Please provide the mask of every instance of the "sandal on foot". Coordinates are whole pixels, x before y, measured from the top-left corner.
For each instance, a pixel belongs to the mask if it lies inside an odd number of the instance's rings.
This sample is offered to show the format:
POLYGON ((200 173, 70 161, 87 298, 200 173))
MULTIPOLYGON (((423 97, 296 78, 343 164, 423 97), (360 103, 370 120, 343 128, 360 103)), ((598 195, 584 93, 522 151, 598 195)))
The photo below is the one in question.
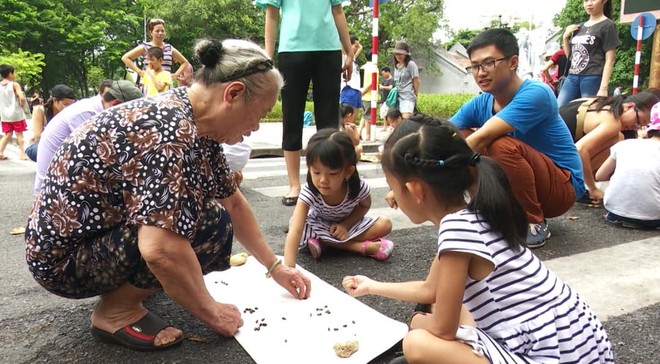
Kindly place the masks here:
POLYGON ((154 346, 154 341, 158 333, 164 329, 171 326, 154 314, 150 312, 136 322, 125 326, 114 333, 110 333, 93 326, 91 328, 92 336, 98 341, 120 345, 134 350, 143 351, 154 351, 163 350, 180 344, 183 340, 183 335, 172 342, 158 346, 154 346))
POLYGON ((322 252, 322 250, 321 245, 319 240, 315 238, 309 238, 307 242, 308 247, 310 252, 312 256, 315 260, 319 260, 321 256, 322 252))
POLYGON ((8 160, 9 158, 3 155, 0 155, 0 160, 8 160))
POLYGON ((286 197, 286 196, 282 198, 282 204, 286 206, 294 206, 297 204, 298 196, 286 197))
POLYGON ((363 242, 361 249, 362 255, 368 256, 381 261, 387 260, 390 256, 393 250, 393 242, 389 240, 384 238, 380 238, 380 248, 377 253, 371 255, 365 254, 368 244, 372 243, 372 241, 367 240, 363 242))

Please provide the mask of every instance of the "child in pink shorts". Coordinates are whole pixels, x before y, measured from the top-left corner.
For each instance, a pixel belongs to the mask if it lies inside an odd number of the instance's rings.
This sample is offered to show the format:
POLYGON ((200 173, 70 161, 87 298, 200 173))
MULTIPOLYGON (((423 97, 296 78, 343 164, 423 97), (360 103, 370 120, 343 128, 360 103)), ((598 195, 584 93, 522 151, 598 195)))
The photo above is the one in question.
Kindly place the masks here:
POLYGON ((0 74, 3 78, 0 82, 0 119, 2 126, 3 137, 0 141, 0 160, 4 160, 9 159, 4 155, 4 151, 14 132, 16 133, 17 140, 20 151, 20 159, 25 160, 27 157, 24 151, 24 145, 23 132, 27 130, 27 126, 23 109, 27 104, 26 99, 19 84, 13 81, 15 80, 14 66, 3 64, 0 67, 0 74))

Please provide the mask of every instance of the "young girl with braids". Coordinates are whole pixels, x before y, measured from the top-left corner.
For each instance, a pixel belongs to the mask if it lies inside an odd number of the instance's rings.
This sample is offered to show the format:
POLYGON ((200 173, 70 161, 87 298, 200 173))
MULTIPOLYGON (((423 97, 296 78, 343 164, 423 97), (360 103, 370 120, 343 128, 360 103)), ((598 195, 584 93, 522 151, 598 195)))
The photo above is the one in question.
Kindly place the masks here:
POLYGON ((494 160, 473 152, 453 125, 438 119, 417 115, 401 123, 386 142, 382 163, 384 174, 399 207, 415 224, 431 220, 438 228, 438 254, 434 257, 426 280, 395 283, 379 282, 361 275, 344 277, 342 285, 353 297, 374 294, 404 301, 435 304, 432 313, 415 313, 410 320, 410 331, 403 340, 404 362, 415 363, 594 363, 613 362, 613 353, 603 326, 590 309, 573 290, 552 272, 523 244, 527 226, 525 213, 514 197, 506 175, 494 160), (470 193, 469 203, 464 198, 470 193))
POLYGON ((314 258, 318 260, 324 248, 334 248, 347 250, 379 260, 387 260, 393 249, 393 243, 384 237, 392 230, 392 224, 389 218, 382 216, 374 218, 365 215, 371 207, 370 187, 359 175, 356 167, 357 159, 353 143, 347 133, 325 128, 313 135, 307 145, 306 158, 308 170, 307 181, 303 186, 291 219, 289 231, 285 244, 285 265, 295 266, 298 250, 307 247, 314 258))

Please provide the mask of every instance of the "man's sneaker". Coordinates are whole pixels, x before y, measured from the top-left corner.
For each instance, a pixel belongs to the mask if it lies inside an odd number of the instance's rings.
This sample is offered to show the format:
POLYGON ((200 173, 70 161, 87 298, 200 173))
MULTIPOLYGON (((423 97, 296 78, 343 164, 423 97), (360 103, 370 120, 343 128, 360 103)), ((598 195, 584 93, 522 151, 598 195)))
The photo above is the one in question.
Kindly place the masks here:
POLYGON ((528 230, 526 238, 526 243, 527 247, 532 249, 541 247, 545 245, 547 239, 549 239, 551 235, 547 224, 544 220, 543 222, 528 225, 528 230))

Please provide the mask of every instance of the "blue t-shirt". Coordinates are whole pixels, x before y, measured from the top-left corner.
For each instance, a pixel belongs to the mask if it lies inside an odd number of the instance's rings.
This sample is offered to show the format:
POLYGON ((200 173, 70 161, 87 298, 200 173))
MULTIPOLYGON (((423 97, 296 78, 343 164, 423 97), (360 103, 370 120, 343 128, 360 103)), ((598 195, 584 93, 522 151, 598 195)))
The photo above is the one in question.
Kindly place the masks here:
POLYGON ((342 0, 256 0, 257 5, 264 7, 271 5, 281 10, 278 52, 332 51, 340 49, 340 38, 334 20, 331 8, 337 5, 341 6, 342 0))
POLYGON ((552 160, 557 166, 570 172, 572 184, 574 188, 576 199, 580 198, 586 190, 584 184, 581 160, 571 136, 570 132, 558 112, 558 106, 553 91, 546 85, 538 81, 524 80, 509 104, 500 110, 497 114, 493 114, 494 97, 489 93, 483 93, 475 97, 463 106, 450 120, 454 124, 460 129, 481 127, 493 116, 499 117, 516 129, 510 135, 526 143, 552 160))

